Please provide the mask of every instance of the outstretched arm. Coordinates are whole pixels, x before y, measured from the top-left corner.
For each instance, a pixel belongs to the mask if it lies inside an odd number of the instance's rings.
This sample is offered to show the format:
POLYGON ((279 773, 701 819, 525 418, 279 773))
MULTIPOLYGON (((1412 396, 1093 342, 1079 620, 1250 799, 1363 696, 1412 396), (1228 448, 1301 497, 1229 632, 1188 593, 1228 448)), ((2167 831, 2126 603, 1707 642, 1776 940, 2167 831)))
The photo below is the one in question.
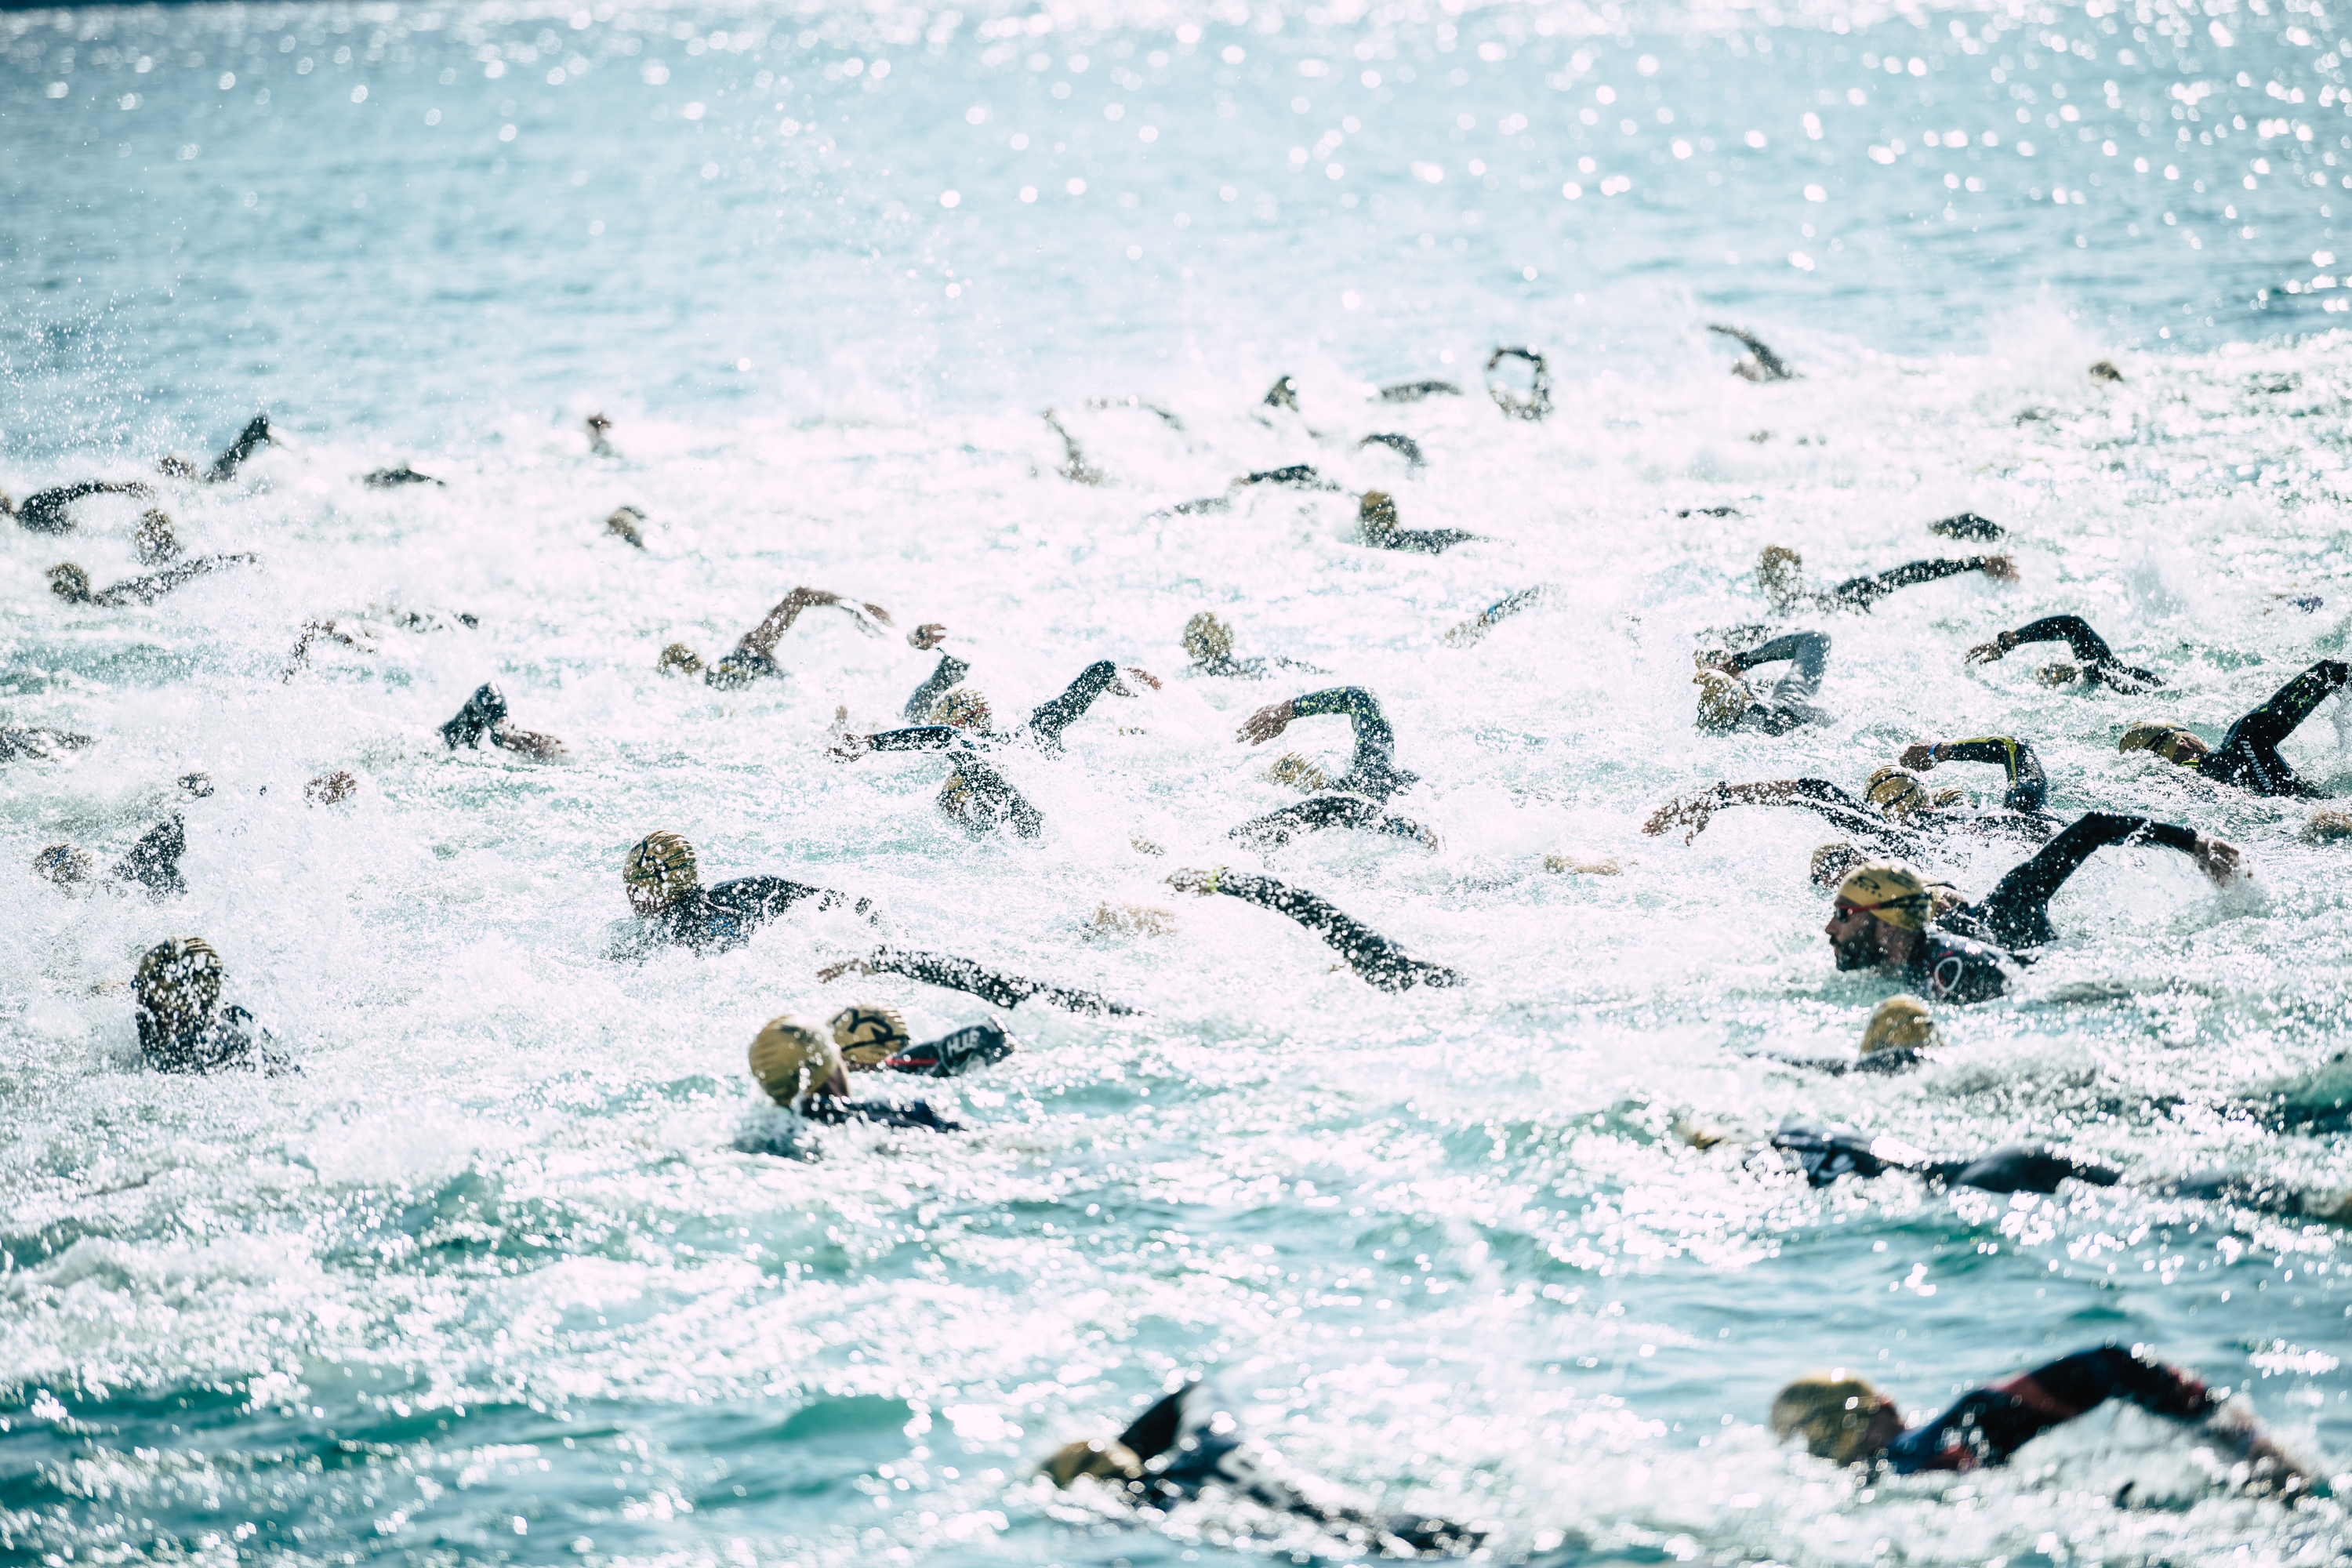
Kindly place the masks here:
POLYGON ((1848 832, 1874 838, 1885 837, 1885 819, 1865 804, 1824 779, 1804 778, 1745 784, 1719 784, 1704 792, 1673 800, 1652 815, 1643 831, 1655 837, 1678 825, 1691 824, 1686 844, 1706 827, 1714 811, 1731 805, 1790 805, 1813 810, 1848 832))
POLYGON ((1917 771, 1929 771, 1940 762, 1956 761, 2000 764, 2005 767, 2009 786, 2003 796, 2003 806, 2021 812, 2037 812, 2045 806, 2048 790, 2047 778, 2030 743, 2007 737, 1989 737, 1945 742, 1916 743, 1906 749, 1899 758, 1905 767, 1917 771))
POLYGON ((965 731, 950 725, 922 725, 871 734, 844 733, 837 743, 828 752, 839 761, 851 761, 868 751, 916 751, 945 749, 965 731))
POLYGON ((2113 650, 2082 617, 2072 615, 2059 615, 2042 618, 2014 630, 2000 632, 1994 641, 1971 647, 1967 657, 1967 662, 1992 662, 2022 645, 2055 640, 2064 641, 2075 657, 2087 666, 2097 667, 2116 663, 2113 650))
POLYGON ((889 615, 878 605, 865 605, 862 615, 858 606, 832 592, 803 586, 794 588, 754 627, 739 640, 738 648, 770 657, 782 636, 806 608, 829 605, 845 609, 870 635, 879 635, 866 620, 867 616, 886 626, 892 624, 889 615))
POLYGON ((1057 743, 1063 731, 1087 711, 1096 699, 1118 682, 1118 668, 1110 660, 1100 660, 1087 666, 1062 694, 1034 710, 1026 724, 1031 733, 1049 748, 1057 743))
POLYGON ((2235 847, 2179 826, 2159 823, 2141 817, 2092 812, 2068 826, 2028 860, 2009 872, 1977 907, 1978 916, 1994 940, 2007 945, 2030 945, 2051 941, 2046 907, 2055 893, 2098 847, 2140 838, 2189 854, 2218 884, 2225 884, 2239 870, 2241 857, 2235 847))
POLYGON ((910 724, 922 725, 940 697, 961 681, 970 671, 970 665, 950 654, 944 654, 929 677, 913 691, 901 711, 910 724))
POLYGON ((1851 607, 1867 609, 1898 588, 1976 571, 2000 581, 2014 581, 2017 574, 2013 560, 2006 555, 1984 555, 1963 558, 1926 560, 1910 563, 1878 574, 1846 580, 1832 591, 1833 599, 1851 607))
POLYGON ((1269 909, 1305 926, 1339 952, 1360 977, 1381 989, 1399 992, 1416 984, 1449 985, 1462 984, 1462 975, 1444 966, 1412 957, 1390 939, 1354 920, 1320 897, 1266 877, 1228 871, 1221 868, 1210 871, 1181 870, 1168 878, 1171 887, 1202 894, 1222 893, 1269 909))
POLYGON ((1011 1008, 1032 997, 1078 1014, 1134 1016, 1139 1010, 1092 994, 997 972, 961 956, 885 947, 867 956, 829 967, 819 973, 819 980, 828 980, 846 973, 892 973, 971 994, 995 1005, 1011 1008))
POLYGON ((1310 693, 1258 710, 1245 721, 1238 736, 1256 745, 1278 734, 1295 718, 1344 714, 1349 719, 1355 744, 1348 774, 1341 780, 1342 787, 1359 789, 1381 798, 1414 781, 1412 775, 1402 773, 1393 764, 1394 735, 1376 697, 1366 689, 1348 686, 1310 693))

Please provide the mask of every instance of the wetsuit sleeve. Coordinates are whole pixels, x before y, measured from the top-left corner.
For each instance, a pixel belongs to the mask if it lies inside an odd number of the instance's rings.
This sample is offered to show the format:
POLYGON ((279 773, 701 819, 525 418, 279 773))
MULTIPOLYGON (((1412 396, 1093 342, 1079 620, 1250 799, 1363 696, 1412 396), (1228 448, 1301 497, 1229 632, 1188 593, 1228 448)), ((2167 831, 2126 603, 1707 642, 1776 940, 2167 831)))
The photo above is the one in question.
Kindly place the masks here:
POLYGON ((2320 701, 2352 680, 2352 667, 2340 660, 2320 660, 2294 678, 2263 705, 2236 721, 2218 750, 2196 763, 2200 774, 2268 795, 2292 795, 2307 792, 2276 750, 2278 744, 2307 718, 2320 701))
POLYGON ((1087 667, 1061 695, 1034 710, 1026 727, 1037 739, 1050 745, 1057 742, 1063 731, 1087 711, 1093 702, 1117 679, 1117 667, 1109 660, 1100 660, 1087 667))
POLYGON ((2043 617, 2011 632, 2004 640, 2017 646, 2049 641, 2064 641, 2076 658, 2087 666, 2105 666, 2117 662, 2110 647, 2081 616, 2069 614, 2043 617))
POLYGON ((1350 721, 1354 747, 1346 783, 1381 799, 1412 782, 1414 776, 1399 771, 1394 764, 1394 734, 1376 696, 1365 689, 1348 686, 1303 695, 1292 700, 1293 718, 1345 714, 1350 721))
POLYGON ((1929 1469, 1966 1470, 2004 1461, 2041 1433, 2079 1416, 2111 1398, 2123 1398, 2154 1414, 2186 1422, 2210 1415, 2214 1404, 2200 1380, 2163 1363, 2142 1361, 2113 1344, 2082 1352, 1969 1393, 1935 1420, 1901 1436, 1887 1450, 1888 1464, 1899 1474, 1929 1469))
POLYGON ((1013 1051, 1013 1043, 1000 1025, 990 1019, 956 1031, 939 1039, 914 1045, 885 1059, 880 1065, 887 1069, 933 1077, 953 1076, 1004 1058, 1013 1051))
POLYGON ((2005 1145, 1974 1161, 1940 1162, 1927 1169, 1930 1178, 1944 1184, 1970 1187, 1995 1194, 2027 1192, 2048 1194, 2055 1193, 2061 1181, 2073 1178, 2097 1186, 2114 1185, 2119 1179, 2119 1173, 2106 1167, 2074 1161, 2040 1145, 2005 1145))
POLYGON ((954 726, 940 725, 921 725, 914 727, 880 732, 868 737, 870 747, 877 751, 910 751, 944 749, 964 732, 954 726))
POLYGON ((145 580, 152 593, 161 594, 195 578, 231 565, 246 563, 252 559, 249 555, 223 553, 194 558, 173 566, 145 580))
POLYGON ((1809 650, 1816 639, 1825 647, 1827 639, 1817 633, 1799 632, 1785 634, 1750 650, 1735 654, 1724 662, 1726 668, 1736 673, 1743 673, 1759 665, 1797 658, 1809 650))
POLYGON ((1929 1000, 1966 1005, 2000 996, 2006 991, 2011 976, 2002 953, 1977 942, 1957 939, 1931 930, 1917 948, 1906 971, 1908 978, 1929 1000))
POLYGON ((929 677, 912 692, 902 710, 903 717, 912 725, 922 726, 938 699, 962 680, 971 669, 969 664, 943 652, 939 663, 929 677))
POLYGON ((2013 811, 2031 812, 2041 810, 2046 803, 2048 789, 2046 775, 2030 743, 2006 737, 1990 737, 1947 742, 1941 744, 1942 760, 1990 763, 2005 767, 2009 786, 2003 797, 2003 805, 2013 811))
POLYGON ((1223 873, 1216 880, 1213 890, 1269 909, 1306 927, 1339 952, 1360 976, 1379 988, 1398 992, 1419 984, 1447 985, 1461 984, 1462 976, 1445 967, 1411 957, 1394 942, 1344 913, 1316 894, 1290 887, 1268 877, 1242 873, 1223 873))
POLYGON ((760 874, 716 884, 708 890, 708 901, 728 913, 755 923, 783 913, 796 904, 814 899, 818 911, 848 905, 858 914, 870 916, 871 901, 835 890, 760 874))
POLYGON ((1920 560, 1874 574, 1846 580, 1831 591, 1832 599, 1852 607, 1867 609, 1898 588, 1981 570, 1987 558, 1980 556, 1957 559, 1920 560))
POLYGON ((2194 854, 2198 837, 2192 829, 2138 817, 2091 812, 2060 833, 2031 858, 2010 872, 1975 908, 1976 917, 1994 941, 2008 946, 2039 945, 2055 939, 2048 921, 2047 904, 2063 885, 2097 848, 2141 837, 2164 847, 2194 854))
POLYGON ((111 872, 120 879, 136 882, 158 893, 185 891, 185 884, 177 865, 186 847, 183 820, 176 815, 149 831, 133 847, 111 872))
POLYGON ((1717 808, 1738 805, 1787 805, 1812 811, 1851 837, 1900 852, 1907 851, 1907 839, 1892 833, 1883 814, 1826 780, 1807 778, 1787 781, 1784 794, 1764 801, 1731 793, 1745 786, 1717 784, 1711 793, 1717 808))
POLYGON ((865 960, 874 972, 899 973, 923 982, 963 991, 1002 1007, 1011 1008, 1032 997, 1074 1012, 1132 1016, 1137 1009, 1089 994, 998 972, 964 958, 946 954, 884 947, 865 960))

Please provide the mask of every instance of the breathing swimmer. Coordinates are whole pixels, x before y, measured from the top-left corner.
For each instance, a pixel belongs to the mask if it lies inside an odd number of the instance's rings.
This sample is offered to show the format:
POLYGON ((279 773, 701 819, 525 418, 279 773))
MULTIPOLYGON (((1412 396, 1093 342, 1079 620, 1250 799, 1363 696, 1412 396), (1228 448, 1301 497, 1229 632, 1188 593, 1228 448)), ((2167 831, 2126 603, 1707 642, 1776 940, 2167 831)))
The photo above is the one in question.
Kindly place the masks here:
POLYGON ((2047 780, 2031 744, 2008 736, 1914 744, 1902 752, 1903 766, 1874 769, 1860 799, 1825 780, 1810 778, 1717 784, 1706 791, 1669 802, 1645 821, 1643 832, 1655 837, 1676 826, 1688 826, 1685 843, 1706 829, 1715 810, 1736 805, 1786 805, 1814 811, 1849 835, 1891 853, 1916 853, 1953 830, 1985 837, 2019 837, 2039 842, 2056 829, 2056 819, 2046 811, 2047 780), (1979 811, 1968 805, 1966 792, 1955 789, 1930 793, 1908 769, 1930 770, 1940 762, 1995 763, 2005 767, 2007 783, 2000 810, 1979 811))
POLYGON ((1481 536, 1456 530, 1405 530, 1400 527, 1397 506, 1390 493, 1376 489, 1364 492, 1360 499, 1358 542, 1369 547, 1393 551, 1435 554, 1460 544, 1479 540, 1481 536))
POLYGON ((2103 687, 2126 694, 2137 694, 2164 685, 2162 679, 2154 672, 2122 663, 2104 639, 2080 616, 2060 615, 2041 618, 2017 629, 2001 631, 1994 640, 1969 648, 1965 663, 1994 663, 2021 645, 2063 640, 2079 663, 2053 662, 2035 672, 2042 685, 2056 688, 2080 683, 2091 687, 2103 687))
POLYGON ((753 627, 740 637, 735 647, 706 669, 697 657, 681 644, 666 650, 659 668, 690 673, 700 670, 708 686, 721 690, 743 690, 756 679, 782 673, 772 654, 780 639, 805 609, 822 606, 838 607, 847 614, 861 631, 871 637, 882 637, 881 627, 892 625, 888 613, 877 604, 861 606, 831 591, 796 586, 753 627))
POLYGON ((962 1124, 940 1116, 926 1101, 864 1100, 851 1099, 848 1075, 841 1050, 833 1038, 790 1016, 772 1019, 756 1036, 748 1051, 751 1076, 774 1102, 811 1121, 831 1124, 860 1121, 889 1127, 949 1131, 962 1130, 962 1124))
POLYGON ((1317 667, 1281 656, 1241 657, 1234 655, 1235 637, 1231 626, 1211 611, 1202 610, 1191 616, 1181 632, 1181 647, 1193 661, 1188 672, 1195 675, 1255 680, 1267 679, 1275 667, 1322 673, 1317 667))
POLYGON ((259 557, 250 552, 214 554, 184 562, 163 572, 121 582, 93 592, 88 574, 79 565, 64 562, 49 568, 47 574, 52 593, 68 604, 111 608, 132 605, 147 605, 187 582, 231 565, 256 563, 259 557))
POLYGON ((2133 725, 2120 739, 2117 749, 2124 752, 2146 750, 2208 778, 2263 795, 2321 798, 2320 793, 2303 783, 2277 752, 2278 744, 2309 717, 2319 702, 2352 680, 2352 665, 2328 658, 2315 663, 2231 727, 2218 750, 2181 726, 2159 722, 2133 725))
POLYGON ((1826 668, 1832 640, 1822 632, 1789 633, 1751 650, 1731 653, 1713 649, 1701 653, 1694 682, 1699 689, 1697 720, 1700 728, 1718 733, 1743 731, 1778 736, 1806 724, 1822 722, 1830 716, 1812 702, 1826 668), (1742 676, 1757 666, 1786 660, 1790 667, 1766 695, 1759 698, 1742 676))
POLYGON ((1825 592, 1810 589, 1803 580, 1801 555, 1792 548, 1775 545, 1767 547, 1759 555, 1759 576, 1761 588, 1776 614, 1787 616, 1810 607, 1868 611, 1898 588, 1974 572, 2002 582, 2016 582, 2018 574, 2011 557, 2000 554, 1917 561, 1874 574, 1846 579, 1825 592))
MULTIPOLYGON (((1255 746, 1280 735, 1294 719, 1345 713, 1349 719, 1355 744, 1349 770, 1311 799, 1263 815, 1231 830, 1228 836, 1264 848, 1280 847, 1299 832, 1338 826, 1368 829, 1416 841, 1433 849, 1440 847, 1436 834, 1425 826, 1381 811, 1390 797, 1417 783, 1417 776, 1395 766, 1394 734, 1375 696, 1365 688, 1347 687, 1315 692, 1259 709, 1246 719, 1235 737, 1255 746)), ((1327 786, 1320 771, 1310 764, 1293 776, 1320 791, 1327 786)))
POLYGON ((1411 956, 1391 940, 1344 913, 1319 896, 1262 876, 1220 868, 1179 870, 1166 879, 1171 888, 1205 896, 1222 894, 1260 906, 1299 923, 1338 952, 1362 980, 1383 991, 1400 992, 1423 984, 1440 988, 1465 984, 1465 977, 1446 966, 1411 956))
POLYGON ((625 855, 622 872, 626 896, 636 920, 635 928, 615 944, 612 957, 641 959, 664 947, 678 946, 707 954, 724 952, 745 944, 759 926, 804 901, 819 911, 846 906, 872 924, 877 919, 868 900, 769 875, 742 877, 705 888, 700 884, 696 852, 689 842, 675 833, 657 831, 638 841, 625 855))
MULTIPOLYGON (((439 727, 439 732, 450 751, 464 746, 478 750, 486 735, 495 745, 537 761, 558 761, 567 755, 562 741, 551 735, 520 729, 508 723, 508 706, 495 683, 484 683, 468 699, 455 717, 439 727)), ((298 655, 307 650, 308 636, 297 649, 298 655)))
POLYGON ((241 1005, 219 1006, 226 973, 217 953, 202 938, 187 937, 163 942, 142 955, 133 981, 137 1033, 147 1062, 161 1072, 200 1073, 234 1068, 260 1069, 273 1076, 299 1069, 274 1047, 275 1040, 241 1005))

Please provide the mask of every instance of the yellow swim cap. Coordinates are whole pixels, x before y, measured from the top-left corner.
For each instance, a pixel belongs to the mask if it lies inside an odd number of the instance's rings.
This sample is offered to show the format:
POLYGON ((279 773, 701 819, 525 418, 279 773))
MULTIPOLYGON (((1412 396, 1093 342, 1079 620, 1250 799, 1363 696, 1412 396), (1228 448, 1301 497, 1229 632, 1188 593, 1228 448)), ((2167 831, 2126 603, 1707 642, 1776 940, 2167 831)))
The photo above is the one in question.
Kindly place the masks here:
POLYGON ((205 1024, 216 1006, 223 985, 224 969, 216 952, 200 937, 171 939, 143 954, 132 983, 139 1010, 169 1028, 182 1029, 205 1024))
POLYGON ((1861 1050, 1864 1058, 1887 1050, 1928 1048, 1941 1043, 1931 1010, 1924 1001, 1911 995, 1899 995, 1882 1002, 1874 1012, 1865 1027, 1861 1050))
POLYGON ((833 1042, 788 1015, 772 1019, 755 1037, 749 1050, 749 1065, 755 1079, 776 1103, 789 1107, 805 1094, 821 1091, 844 1067, 840 1050, 833 1042))
POLYGON ((657 889, 659 903, 665 907, 698 886, 698 873, 693 847, 680 836, 666 831, 656 831, 635 844, 625 858, 624 877, 625 884, 657 889))
POLYGON ((1117 1440, 1073 1442, 1056 1450, 1040 1468, 1042 1473, 1051 1478, 1057 1488, 1066 1489, 1079 1478, 1139 1479, 1144 1472, 1139 1458, 1117 1440))
POLYGON ((1867 862, 1846 875, 1835 892, 1835 901, 1870 914, 1885 923, 1913 931, 1923 931, 1930 908, 1930 898, 1921 879, 1909 868, 1892 862, 1867 862))
POLYGON ((1697 721, 1702 728, 1712 731, 1727 731, 1737 725, 1752 702, 1752 694, 1744 681, 1721 670, 1709 668, 1699 671, 1693 679, 1699 688, 1697 721))
POLYGON ((703 670, 703 662, 694 651, 682 642, 673 642, 666 647, 657 662, 657 672, 666 674, 673 672, 690 676, 703 670))
POLYGON ((33 865, 37 873, 60 886, 67 886, 88 880, 94 862, 89 853, 68 844, 60 843, 45 847, 34 857, 33 865))
POLYGON ((1801 554, 1793 548, 1770 544, 1759 553, 1758 571, 1759 584, 1769 600, 1778 608, 1786 609, 1802 596, 1802 563, 1801 554))
POLYGON ((1364 492, 1360 499, 1359 522, 1361 532, 1370 535, 1386 534, 1399 527, 1399 513, 1392 498, 1385 491, 1375 489, 1364 492))
POLYGON ((2315 812, 2306 823, 2303 836, 2310 842, 2324 842, 2352 837, 2352 813, 2333 809, 2323 809, 2315 812))
POLYGON ((977 688, 959 686, 941 695, 933 704, 929 716, 931 724, 983 730, 989 727, 992 716, 990 706, 985 697, 977 688))
POLYGON ((1809 868, 1810 879, 1816 885, 1826 889, 1836 886, 1849 870, 1866 859, 1866 856, 1848 841, 1833 841, 1818 847, 1811 854, 1809 868))
POLYGON ((1891 818, 1899 820, 1928 806, 1932 803, 1916 776, 1890 764, 1874 770, 1869 777, 1864 797, 1891 818))
POLYGON ((911 1037, 900 1012, 889 1006, 856 1003, 834 1016, 828 1026, 834 1044, 838 1047, 845 1064, 853 1069, 875 1067, 911 1044, 911 1037))
POLYGON ((61 563, 48 569, 46 574, 54 594, 69 602, 79 602, 89 599, 90 593, 90 579, 83 569, 72 563, 61 563))
POLYGON ((1772 1404, 1768 1422, 1776 1437, 1783 1439, 1800 1433, 1811 1454, 1843 1465, 1858 1458, 1873 1416, 1885 1400, 1867 1381, 1848 1376, 1843 1368, 1797 1380, 1781 1390, 1772 1404))
POLYGON ((1321 766, 1300 753, 1291 752, 1279 757, 1262 775, 1267 781, 1286 785, 1309 793, 1328 788, 1328 777, 1321 766))
POLYGON ((1182 647, 1188 655, 1198 662, 1230 657, 1234 647, 1232 629, 1213 613, 1205 610, 1197 613, 1187 622, 1181 636, 1182 647))
POLYGON ((2073 684, 2080 679, 2081 671, 2075 665, 2063 661, 2057 661, 2040 668, 2036 672, 2036 679, 2045 687, 2061 688, 2073 684))
POLYGON ((2177 725, 2155 722, 2147 722, 2132 726, 2125 731, 2118 743, 2119 753, 2145 750, 2176 763, 2181 763, 2181 740, 2196 741, 2197 737, 2177 725))

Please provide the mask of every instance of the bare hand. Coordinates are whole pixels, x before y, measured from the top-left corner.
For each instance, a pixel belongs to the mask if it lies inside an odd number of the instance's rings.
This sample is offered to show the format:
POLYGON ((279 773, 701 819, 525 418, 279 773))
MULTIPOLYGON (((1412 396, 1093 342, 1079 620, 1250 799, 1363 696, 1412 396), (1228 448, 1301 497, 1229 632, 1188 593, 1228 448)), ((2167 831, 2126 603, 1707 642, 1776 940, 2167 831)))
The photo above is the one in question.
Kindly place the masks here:
POLYGON ((512 727, 502 720, 491 726, 489 737, 496 745, 540 761, 563 760, 568 755, 563 743, 554 736, 512 727))
POLYGON ((864 958, 854 958, 825 966, 818 971, 815 977, 820 983, 830 982, 845 974, 854 973, 863 975, 874 973, 872 965, 864 958))
POLYGON ((2200 867, 2218 885, 2225 886, 2242 872, 2242 853, 2235 846, 2208 836, 2199 835, 2193 857, 2200 867))
POLYGON ((1135 676, 1147 686, 1155 690, 1163 689, 1161 679, 1139 667, 1126 667, 1126 673, 1135 676))
POLYGON ((883 626, 895 626, 892 618, 887 610, 877 605, 868 603, 864 605, 866 612, 883 626))
POLYGON ((873 749, 872 736, 845 732, 836 744, 828 749, 827 754, 837 761, 845 763, 852 762, 873 749))
POLYGON ((2019 573, 2012 557, 2004 554, 1984 557, 1981 569, 1987 576, 2001 582, 2016 582, 2019 578, 2019 573))
POLYGON ((1997 661, 2002 658, 2006 650, 1997 640, 1974 646, 1966 654, 1964 663, 1986 663, 1997 661))
POLYGON ((1708 826, 1715 802, 1710 795, 1702 795, 1673 800, 1658 809, 1643 826, 1643 832, 1650 836, 1660 836, 1677 825, 1690 824, 1690 831, 1685 837, 1685 844, 1689 843, 1708 826))
POLYGON ((1184 868, 1173 872, 1165 879, 1168 885, 1179 891, 1192 892, 1205 896, 1214 891, 1214 883, 1223 871, 1223 867, 1212 869, 1184 868))
POLYGON ((1921 772, 1931 770, 1936 764, 1932 743, 1920 742, 1910 745, 1901 752, 1898 760, 1901 765, 1907 770, 1921 772))
POLYGON ((1287 700, 1261 708, 1247 718, 1237 733, 1236 738, 1256 745, 1279 735, 1296 715, 1293 701, 1287 700))
POLYGON ((941 646, 948 634, 948 628, 942 623, 924 623, 909 633, 907 641, 918 650, 928 651, 941 646))

